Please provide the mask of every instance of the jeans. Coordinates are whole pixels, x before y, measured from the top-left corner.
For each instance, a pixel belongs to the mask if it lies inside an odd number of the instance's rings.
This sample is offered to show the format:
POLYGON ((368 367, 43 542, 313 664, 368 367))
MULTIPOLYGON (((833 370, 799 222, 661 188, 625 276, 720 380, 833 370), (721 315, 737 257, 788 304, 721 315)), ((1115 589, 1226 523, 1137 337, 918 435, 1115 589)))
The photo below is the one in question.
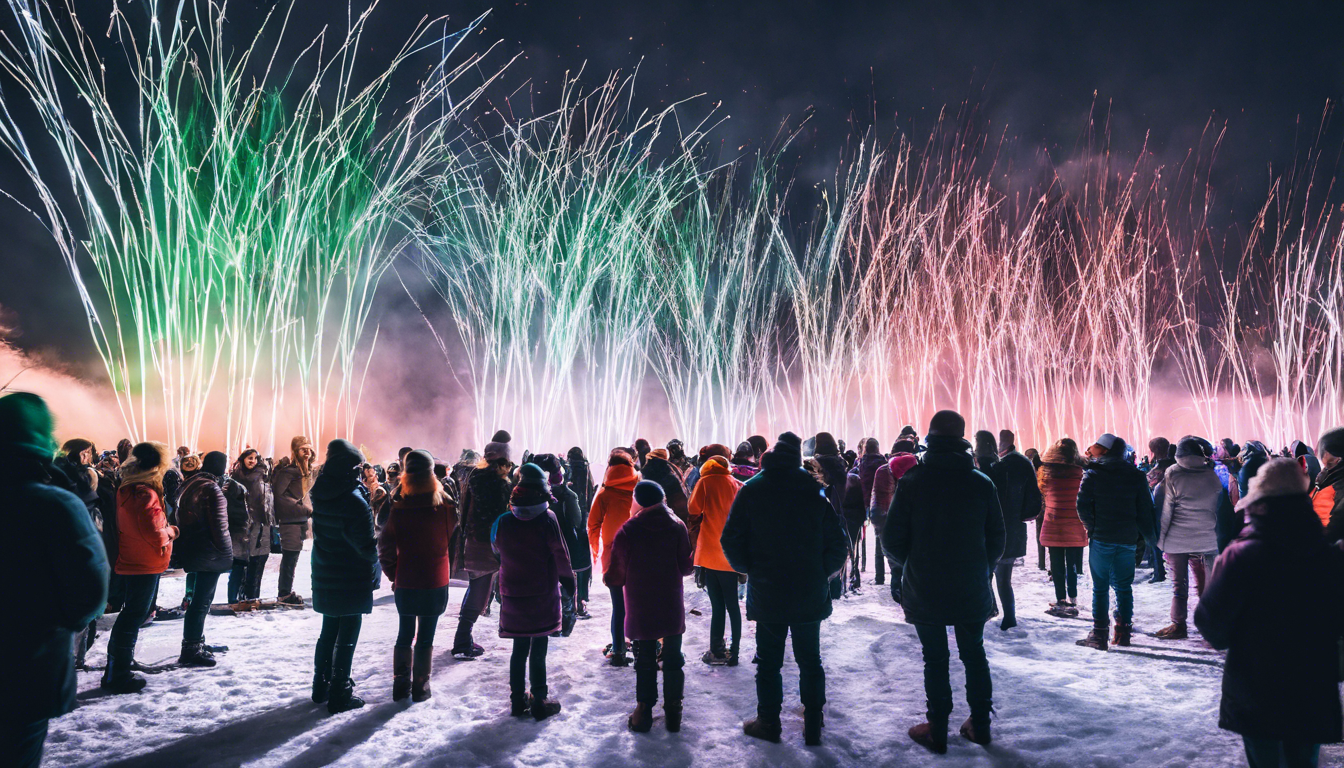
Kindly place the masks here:
POLYGON ((404 648, 411 648, 413 640, 415 646, 420 648, 433 646, 437 624, 438 616, 418 616, 399 614, 398 634, 395 643, 395 647, 404 648))
POLYGON ((820 712, 825 705, 825 675, 820 656, 819 622, 795 624, 757 622, 756 638, 758 663, 755 677, 758 701, 758 715, 777 719, 782 709, 783 695, 781 671, 783 663, 786 638, 791 634, 795 660, 798 664, 800 677, 799 684, 800 698, 806 710, 820 712))
POLYGON ((149 616, 157 590, 160 574, 148 575, 124 575, 120 578, 125 586, 125 602, 109 633, 109 655, 125 653, 124 661, 128 665, 133 655, 140 627, 149 616))
MULTIPOLYGON (((636 675, 636 702, 652 707, 657 702, 658 640, 638 640, 633 642, 635 659, 634 664, 636 675)), ((684 655, 682 651, 682 634, 663 638, 664 704, 680 704, 684 694, 684 655)))
POLYGON ((527 638, 513 638, 513 648, 510 660, 509 675, 511 694, 515 697, 520 697, 527 691, 525 673, 531 676, 531 692, 535 700, 540 701, 545 699, 548 693, 546 678, 546 659, 548 636, 527 638))
POLYGON ((184 618, 183 631, 183 645, 204 642, 204 624, 215 595, 220 574, 201 572, 190 574, 196 577, 193 592, 184 618))
MULTIPOLYGON (((945 724, 953 708, 949 666, 950 654, 946 626, 918 624, 915 628, 922 647, 924 663, 924 678, 929 722, 945 724)), ((992 682, 983 643, 983 623, 974 623, 954 626, 959 656, 965 668, 968 703, 973 721, 987 723, 992 705, 992 682)))
POLYGON ((612 655, 624 655, 625 651, 624 621, 625 617, 625 604, 623 592, 623 587, 608 587, 612 601, 611 633, 612 639, 612 655))
POLYGON ((1083 553, 1083 547, 1050 547, 1049 552, 1051 577, 1054 584, 1057 602, 1067 598, 1071 600, 1077 597, 1077 579, 1082 567, 1083 553))
POLYGON ((1253 738, 1243 736, 1245 750, 1250 768, 1318 768, 1320 745, 1301 742, 1253 738))
POLYGON ((1109 590, 1113 587, 1116 595, 1117 622, 1122 625, 1132 624, 1133 606, 1132 586, 1134 577, 1135 547, 1101 542, 1093 540, 1089 548, 1090 568, 1093 584, 1093 610, 1094 625, 1109 624, 1109 590))
POLYGON ((738 576, 733 572, 704 568, 702 577, 711 603, 710 638, 710 650, 720 656, 725 652, 724 633, 726 615, 730 624, 731 632, 731 643, 730 648, 733 654, 737 654, 739 649, 742 629, 740 605, 737 598, 738 576))
POLYGON ((1173 597, 1170 618, 1173 623, 1183 625, 1187 623, 1190 571, 1194 572, 1196 595, 1202 596, 1207 576, 1211 572, 1217 553, 1185 553, 1181 554, 1163 553, 1170 570, 1173 584, 1173 597))
POLYGON ((0 732, 0 754, 8 754, 13 762, 5 762, 17 768, 39 768, 42 761, 43 747, 48 734, 49 719, 44 719, 29 723, 14 723, 6 722, 0 732))
POLYGON ((994 572, 994 577, 1004 620, 1015 620, 1015 596, 1012 585, 1012 574, 1016 558, 1002 558, 996 566, 994 572))

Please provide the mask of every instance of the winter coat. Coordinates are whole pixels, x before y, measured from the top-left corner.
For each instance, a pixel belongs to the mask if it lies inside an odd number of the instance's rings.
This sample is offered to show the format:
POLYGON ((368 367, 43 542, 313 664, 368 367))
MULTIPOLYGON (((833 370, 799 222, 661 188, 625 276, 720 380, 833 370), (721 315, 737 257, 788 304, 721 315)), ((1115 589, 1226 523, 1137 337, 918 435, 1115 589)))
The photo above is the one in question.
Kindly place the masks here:
POLYGON ((74 709, 76 689, 72 634, 85 628, 106 606, 109 569, 100 535, 93 526, 86 505, 73 494, 56 487, 35 482, 32 475, 8 479, 0 505, 7 527, 0 567, 4 582, 22 590, 22 616, 13 616, 0 636, 0 658, 5 659, 6 671, 0 678, 0 695, 5 703, 6 727, 57 717, 74 709))
POLYGON ((1087 464, 1077 497, 1078 515, 1086 529, 1089 539, 1105 543, 1134 547, 1141 536, 1144 541, 1155 541, 1157 532, 1155 511, 1146 476, 1122 457, 1108 456, 1087 464))
POLYGON ((1338 678, 1339 638, 1344 630, 1344 553, 1323 541, 1320 524, 1305 494, 1268 498, 1251 506, 1248 524, 1219 558, 1194 613, 1194 621, 1204 639, 1217 649, 1228 649, 1223 674, 1219 726, 1247 737, 1313 743, 1336 743, 1344 739, 1338 678))
POLYGON ((589 462, 578 453, 572 450, 566 457, 570 475, 569 484, 577 495, 581 513, 586 517, 593 501, 595 491, 589 462))
POLYGON ((884 466, 878 468, 874 476, 872 492, 869 503, 873 525, 880 530, 885 524, 897 482, 907 471, 919 462, 915 454, 901 453, 892 456, 884 466))
POLYGON ((114 571, 119 575, 150 575, 163 573, 169 566, 176 529, 169 524, 158 491, 144 483, 129 483, 118 488, 117 524, 118 530, 118 553, 114 571))
POLYGON ((748 575, 746 606, 748 620, 772 623, 806 623, 824 620, 832 613, 830 580, 839 573, 848 559, 848 538, 835 511, 816 480, 795 461, 771 451, 762 457, 762 471, 742 486, 733 501, 719 543, 733 571, 748 575))
POLYGON ((1027 529, 1026 522, 1038 518, 1042 509, 1042 498, 1036 479, 1036 472, 1029 458, 1014 450, 1003 457, 992 466, 988 475, 995 485, 1004 519, 1006 534, 1005 548, 1002 557, 1006 559, 1014 559, 1026 556, 1027 540, 1027 529))
POLYGON ((759 473, 760 469, 758 467, 748 464, 733 464, 730 468, 730 474, 740 482, 744 483, 759 473))
POLYGON ((499 569, 499 562, 491 546, 491 532, 496 521, 508 512, 512 484, 492 466, 475 468, 468 476, 462 499, 460 520, 463 527, 464 547, 463 567, 469 572, 477 574, 493 573, 499 569))
POLYGON ((571 568, 577 573, 589 569, 592 565, 591 554, 589 550, 586 523, 580 509, 578 495, 570 488, 564 484, 551 487, 553 500, 549 507, 559 523, 570 559, 571 568))
POLYGON ((693 549, 695 566, 726 572, 733 570, 724 554, 720 539, 734 500, 743 483, 731 476, 729 468, 720 457, 713 457, 700 468, 700 479, 690 499, 689 510, 693 528, 697 531, 693 549))
POLYGON ((231 525, 230 530, 232 538, 234 557, 239 559, 270 554, 269 528, 274 524, 274 499, 271 484, 266 480, 264 467, 259 464, 252 470, 237 469, 230 477, 244 490, 247 519, 246 525, 236 529, 231 525))
POLYGON ((1245 497, 1249 491, 1249 482, 1258 472, 1261 466, 1269 460, 1268 452, 1264 445, 1257 441, 1247 441, 1239 457, 1243 463, 1238 475, 1238 484, 1241 497, 1245 497))
POLYGON ((576 581, 559 523, 544 503, 525 507, 511 507, 509 512, 496 520, 492 529, 492 545, 499 559, 499 587, 501 598, 499 633, 501 637, 545 637, 561 628, 560 584, 572 593, 576 588, 576 581))
POLYGON ((274 503, 274 516, 277 524, 304 523, 314 515, 314 507, 307 488, 313 482, 311 477, 304 477, 298 465, 283 458, 273 471, 272 484, 274 503))
POLYGON ((338 478, 334 473, 323 472, 313 483, 310 495, 313 507, 313 545, 311 563, 312 573, 313 609, 324 615, 336 616, 372 613, 372 593, 378 574, 378 558, 373 521, 366 490, 354 474, 338 478))
POLYGON ((658 483, 663 489, 665 496, 665 503, 684 525, 689 519, 688 504, 688 495, 680 475, 675 468, 669 461, 660 458, 648 457, 640 474, 643 480, 648 480, 658 483))
POLYGON ((96 529, 101 527, 102 516, 99 507, 99 476, 92 467, 71 460, 68 456, 62 455, 55 458, 51 465, 53 482, 78 497, 85 506, 96 529))
POLYGON ((1330 468, 1319 473, 1311 491, 1313 508, 1324 526, 1325 537, 1331 544, 1344 540, 1344 461, 1340 461, 1330 468))
POLYGON ((233 556, 228 523, 227 504, 219 478, 200 470, 184 484, 179 495, 177 518, 180 533, 173 546, 172 564, 190 573, 223 573, 231 571, 233 556))
POLYGON ((849 468, 843 457, 836 455, 819 455, 814 457, 821 470, 826 496, 837 516, 843 517, 843 503, 844 493, 848 482, 849 468))
POLYGON ((1231 513, 1227 494, 1208 460, 1200 456, 1188 456, 1178 459, 1177 464, 1168 469, 1160 492, 1162 503, 1158 545, 1162 551, 1174 554, 1194 554, 1219 551, 1218 525, 1220 516, 1231 513))
POLYGON ((856 464, 847 475, 841 502, 842 515, 852 531, 863 524, 867 518, 867 503, 868 499, 863 492, 863 483, 856 464))
POLYGON ((1078 494, 1083 476, 1083 468, 1071 463, 1057 463, 1046 461, 1037 472, 1038 487, 1042 494, 1043 516, 1039 533, 1039 543, 1046 547, 1086 547, 1088 543, 1087 531, 1078 515, 1078 494))
POLYGON ((1006 534, 997 489, 987 476, 975 469, 964 440, 929 437, 929 445, 920 464, 905 474, 898 483, 881 541, 888 556, 904 566, 901 573, 901 602, 906 622, 912 624, 939 625, 982 624, 989 619, 994 607, 989 577, 1004 552, 1006 534))
POLYGON ((418 492, 407 495, 400 490, 393 496, 386 522, 378 537, 377 552, 382 571, 393 584, 393 589, 433 589, 448 586, 451 574, 450 543, 457 525, 457 509, 445 493, 438 504, 434 504, 434 488, 415 488, 418 492))
POLYGON ((603 573, 610 566, 610 547, 618 530, 629 518, 633 504, 633 490, 641 478, 634 468, 623 464, 608 467, 602 486, 596 493, 587 523, 590 551, 600 555, 603 573))
POLYGON ((624 634, 632 640, 655 640, 685 633, 684 578, 693 571, 690 543, 686 527, 664 503, 638 510, 621 528, 613 541, 611 567, 604 572, 603 581, 609 587, 623 588, 625 607, 624 634))

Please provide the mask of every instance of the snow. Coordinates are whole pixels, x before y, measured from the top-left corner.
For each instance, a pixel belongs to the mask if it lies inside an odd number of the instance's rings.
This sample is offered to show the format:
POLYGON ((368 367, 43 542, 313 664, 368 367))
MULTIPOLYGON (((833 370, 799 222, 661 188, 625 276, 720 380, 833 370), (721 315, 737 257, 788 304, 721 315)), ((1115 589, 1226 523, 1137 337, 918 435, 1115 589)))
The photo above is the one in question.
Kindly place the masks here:
MULTIPOLYGON (((99 672, 79 673, 80 704, 76 711, 51 723, 45 766, 211 766, 613 766, 1037 766, 1062 768, 1140 766, 1245 766, 1240 737, 1217 728, 1221 656, 1198 639, 1167 642, 1146 635, 1166 624, 1171 583, 1148 584, 1145 568, 1136 577, 1136 644, 1131 652, 1101 652, 1074 646, 1089 628, 1090 588, 1085 566, 1079 589, 1080 620, 1060 619, 1043 614, 1054 593, 1032 555, 1014 571, 1020 627, 1005 633, 987 623, 986 644, 995 690, 994 742, 988 747, 973 746, 955 733, 965 716, 964 677, 954 653, 951 676, 956 701, 948 756, 933 756, 907 739, 906 730, 924 718, 920 643, 884 587, 872 586, 872 552, 862 594, 840 600, 821 631, 828 701, 822 747, 804 748, 796 666, 786 657, 784 741, 777 746, 745 737, 739 725, 755 711, 752 623, 745 622, 741 667, 710 667, 698 660, 708 646, 709 600, 687 580, 688 615, 685 717, 681 734, 666 733, 659 706, 651 734, 631 734, 624 723, 634 698, 634 670, 603 664, 610 607, 606 589, 594 583, 590 621, 581 621, 571 638, 551 638, 548 659, 549 688, 565 710, 543 723, 508 716, 507 641, 497 637, 490 617, 477 622, 476 640, 488 650, 479 661, 455 662, 448 653, 462 589, 439 624, 432 699, 418 704, 391 701, 391 650, 396 634, 396 611, 386 582, 364 624, 355 660, 356 691, 369 702, 362 710, 331 716, 309 700, 311 657, 321 618, 309 609, 206 619, 207 639, 230 648, 213 670, 173 670, 152 676, 143 694, 107 696, 97 688, 99 672)), ((176 660, 182 622, 155 623, 141 632, 137 659, 154 663, 176 660)), ((164 577, 159 602, 167 607, 180 600, 184 584, 181 573, 164 577)), ((105 617, 89 663, 102 666, 110 617, 105 617)), ((1321 765, 1344 765, 1344 748, 1337 744, 1323 749, 1321 765)), ((262 595, 274 595, 279 557, 271 557, 262 595)), ((296 589, 308 596, 308 556, 304 554, 296 589)))

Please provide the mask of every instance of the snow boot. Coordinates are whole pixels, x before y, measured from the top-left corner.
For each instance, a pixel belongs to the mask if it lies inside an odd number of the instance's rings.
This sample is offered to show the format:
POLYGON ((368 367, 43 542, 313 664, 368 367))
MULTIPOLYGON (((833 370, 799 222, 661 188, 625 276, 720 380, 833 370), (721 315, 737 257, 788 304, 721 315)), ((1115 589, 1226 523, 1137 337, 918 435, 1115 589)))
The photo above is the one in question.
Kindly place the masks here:
POLYGON ((177 664, 186 667, 216 667, 216 659, 204 646, 202 642, 189 643, 183 642, 177 664))
POLYGON ((964 722, 960 729, 960 734, 969 741, 982 746, 991 744, 990 723, 988 716, 979 719, 973 715, 964 722))
POLYGON ((909 729, 908 734, 913 741, 928 749, 936 754, 947 754, 947 719, 930 717, 929 721, 915 726, 909 729))
POLYGON ((782 726, 778 714, 769 715, 759 712, 757 717, 743 723, 743 733, 751 737, 777 743, 781 741, 782 726))
POLYGON ((726 666, 727 662, 727 654, 723 652, 717 652, 710 650, 705 653, 702 657, 702 662, 708 665, 715 666, 726 666))
POLYGON ((1106 651, 1108 646, 1109 626, 1104 623, 1095 623, 1093 628, 1085 638, 1076 642, 1077 646, 1093 648, 1097 650, 1106 651))
POLYGON ((682 704, 682 700, 664 700, 665 724, 666 730, 670 733, 676 733, 680 731, 681 727, 683 709, 682 704))
POLYGON ((1156 632, 1155 636, 1160 639, 1171 640, 1184 639, 1188 638, 1188 631, 1186 623, 1173 623, 1168 626, 1156 632))
POLYGON ((276 602, 281 605, 296 607, 305 607, 305 603, 302 597, 295 592, 292 591, 287 594, 279 597, 276 602))
POLYGON ((411 696, 411 673, 413 652, 411 648, 398 646, 393 648, 393 686, 392 701, 402 701, 411 696))
POLYGON ((462 614, 459 618, 458 626, 455 634, 453 647, 451 652, 456 660, 473 660, 484 653, 484 649, 473 642, 472 629, 478 616, 469 614, 462 614))
POLYGON ((354 685, 351 676, 351 670, 355 648, 355 644, 337 644, 334 650, 331 672, 330 690, 327 702, 329 714, 335 714, 363 707, 366 702, 353 694, 354 685))
POLYGON ((566 614, 562 617, 562 626, 560 632, 560 636, 565 637, 571 636, 577 620, 575 614, 572 613, 566 614))
POLYGON ((804 741, 806 746, 820 746, 821 742, 821 731, 824 726, 824 718, 821 710, 805 710, 804 715, 804 741))
POLYGON ((1007 616, 1000 622, 1000 627, 1001 631, 1006 631, 1017 626, 1017 622, 1015 617, 1007 616))
POLYGON ((117 694, 138 693, 147 685, 144 677, 131 673, 129 666, 132 655, 132 648, 115 648, 109 644, 106 669, 100 683, 101 688, 117 694))
POLYGON ((1128 624, 1122 623, 1116 623, 1114 631, 1114 635, 1112 639, 1112 645, 1119 647, 1130 647, 1133 628, 1132 623, 1128 624))
POLYGON ((534 693, 531 698, 530 707, 530 712, 535 721, 539 722, 560 712, 562 708, 560 703, 547 699, 544 693, 539 697, 534 693))
POLYGON ((413 657, 413 671, 411 696, 413 702, 422 702, 432 697, 430 678, 432 670, 432 655, 434 650, 432 646, 415 646, 413 657))
POLYGON ((653 721, 652 712, 652 706, 645 703, 638 703, 635 709, 629 716, 627 720, 628 727, 632 732, 639 733, 646 733, 651 730, 653 721))
POLYGON ((185 611, 175 608, 157 608, 152 614, 152 621, 157 622, 177 620, 185 618, 185 611))
POLYGON ((530 716, 531 712, 531 698, 526 692, 512 692, 510 697, 511 711, 510 709, 511 716, 518 717, 530 716))

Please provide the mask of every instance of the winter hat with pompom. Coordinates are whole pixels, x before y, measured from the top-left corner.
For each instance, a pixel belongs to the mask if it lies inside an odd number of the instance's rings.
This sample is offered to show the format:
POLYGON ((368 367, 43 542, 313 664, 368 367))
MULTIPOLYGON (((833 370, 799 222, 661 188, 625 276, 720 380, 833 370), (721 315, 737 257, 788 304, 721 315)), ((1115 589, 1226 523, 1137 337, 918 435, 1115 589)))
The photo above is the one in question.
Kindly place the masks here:
POLYGON ((1276 497, 1304 494, 1308 492, 1308 477, 1296 460, 1288 458, 1277 458, 1267 461, 1249 481, 1249 493, 1239 501, 1236 507, 1237 511, 1243 511, 1260 500, 1276 497))
POLYGON ((487 461, 494 461, 498 460, 507 461, 511 460, 511 449, 509 444, 511 440, 511 436, 507 431, 499 430, 492 437, 491 441, 486 444, 483 451, 483 458, 487 461))

